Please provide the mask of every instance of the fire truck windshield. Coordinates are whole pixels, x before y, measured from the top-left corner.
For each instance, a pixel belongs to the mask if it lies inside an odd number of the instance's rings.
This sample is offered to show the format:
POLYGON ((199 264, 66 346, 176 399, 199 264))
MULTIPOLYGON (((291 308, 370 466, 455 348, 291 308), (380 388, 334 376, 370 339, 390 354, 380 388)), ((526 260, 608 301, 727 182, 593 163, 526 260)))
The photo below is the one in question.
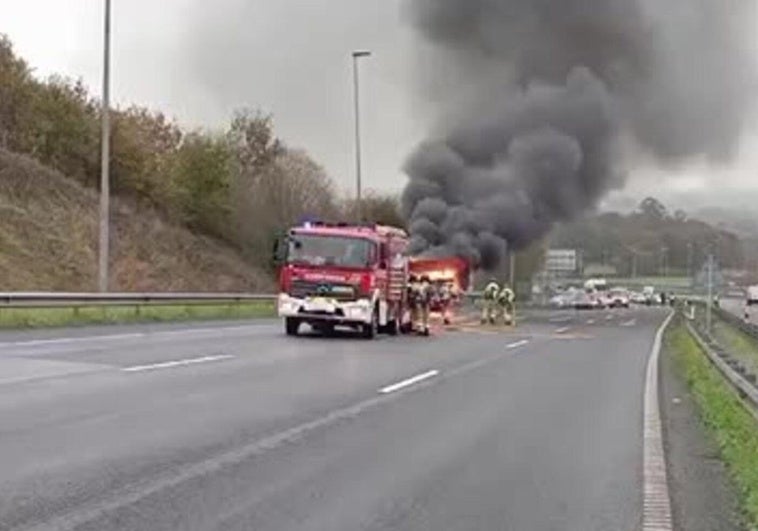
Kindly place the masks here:
POLYGON ((365 267, 370 264, 372 242, 365 239, 348 237, 296 234, 290 240, 288 258, 288 263, 318 266, 332 266, 358 268, 365 267))

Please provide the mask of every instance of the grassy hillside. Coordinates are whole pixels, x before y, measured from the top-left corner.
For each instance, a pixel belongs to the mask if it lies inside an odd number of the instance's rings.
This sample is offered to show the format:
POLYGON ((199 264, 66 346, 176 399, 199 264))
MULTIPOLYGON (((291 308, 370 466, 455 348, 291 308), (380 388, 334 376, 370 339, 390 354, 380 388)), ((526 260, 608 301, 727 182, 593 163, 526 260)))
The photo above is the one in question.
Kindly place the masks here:
MULTIPOLYGON (((58 290, 87 291, 96 289, 98 210, 98 193, 45 167, 28 157, 0 150, 0 290, 58 290)), ((195 235, 187 229, 167 223, 158 212, 115 197, 112 202, 111 289, 127 291, 256 291, 269 289, 271 280, 266 275, 243 260, 234 250, 211 239, 195 235)))

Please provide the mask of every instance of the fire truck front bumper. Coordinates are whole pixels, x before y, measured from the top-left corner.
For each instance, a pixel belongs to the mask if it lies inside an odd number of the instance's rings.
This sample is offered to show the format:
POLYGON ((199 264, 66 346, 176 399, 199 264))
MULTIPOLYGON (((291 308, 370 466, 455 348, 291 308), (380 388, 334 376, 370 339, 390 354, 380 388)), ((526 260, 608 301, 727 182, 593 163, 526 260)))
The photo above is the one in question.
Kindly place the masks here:
POLYGON ((336 324, 350 325, 371 323, 373 310, 371 302, 367 299, 362 299, 355 301, 338 301, 333 299, 319 298, 313 298, 299 299, 282 293, 278 300, 278 316, 285 318, 289 317, 301 319, 305 322, 320 322, 327 321, 336 324))

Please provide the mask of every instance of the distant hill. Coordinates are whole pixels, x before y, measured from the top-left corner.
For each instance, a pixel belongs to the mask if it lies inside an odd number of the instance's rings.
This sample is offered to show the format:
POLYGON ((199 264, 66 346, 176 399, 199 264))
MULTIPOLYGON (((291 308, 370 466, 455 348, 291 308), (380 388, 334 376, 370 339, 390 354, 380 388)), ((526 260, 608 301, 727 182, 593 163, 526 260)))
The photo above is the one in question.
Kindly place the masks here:
MULTIPOLYGON (((96 289, 97 259, 98 193, 42 165, 30 158, 0 149, 0 291, 21 290, 56 290, 87 291, 96 289)), ((111 289, 127 291, 256 291, 270 288, 270 277, 246 261, 233 249, 213 239, 194 234, 187 229, 170 223, 155 210, 115 196, 112 201, 111 289)))
MULTIPOLYGON (((753 239, 758 237, 758 192, 754 189, 745 189, 721 190, 715 189, 706 191, 673 192, 656 191, 655 197, 668 207, 669 211, 684 210, 690 218, 697 219, 732 232, 743 238, 753 239)), ((627 214, 636 210, 643 198, 622 193, 613 194, 605 200, 599 210, 603 212, 616 212, 627 214)))

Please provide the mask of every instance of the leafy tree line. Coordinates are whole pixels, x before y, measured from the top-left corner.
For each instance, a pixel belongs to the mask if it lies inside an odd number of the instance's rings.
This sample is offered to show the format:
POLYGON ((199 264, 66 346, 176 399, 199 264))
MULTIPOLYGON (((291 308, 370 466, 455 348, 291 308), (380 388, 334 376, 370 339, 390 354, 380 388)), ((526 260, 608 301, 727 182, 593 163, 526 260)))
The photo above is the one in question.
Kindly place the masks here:
POLYGON ((713 253, 723 268, 742 268, 746 266, 744 245, 735 234, 690 217, 682 210, 671 212, 657 199, 650 197, 641 202, 637 209, 630 214, 606 213, 586 218, 557 228, 551 238, 550 246, 554 248, 573 248, 582 251, 584 263, 601 263, 615 267, 621 276, 672 274, 683 275, 692 274, 700 270, 709 253, 713 253))
MULTIPOLYGON (((268 262, 273 239, 285 228, 304 216, 333 219, 356 215, 355 205, 339 198, 333 182, 322 167, 303 150, 291 148, 275 135, 272 117, 257 110, 238 110, 225 131, 187 131, 161 113, 133 106, 111 111, 111 186, 114 193, 156 206, 170 220, 233 245, 251 260, 263 265, 268 262)), ((54 76, 39 81, 25 61, 16 55, 8 38, 0 34, 0 147, 29 155, 89 187, 98 187, 100 179, 100 125, 102 105, 81 82, 54 76)), ((361 210, 366 220, 402 224, 395 197, 368 196, 361 210)))

